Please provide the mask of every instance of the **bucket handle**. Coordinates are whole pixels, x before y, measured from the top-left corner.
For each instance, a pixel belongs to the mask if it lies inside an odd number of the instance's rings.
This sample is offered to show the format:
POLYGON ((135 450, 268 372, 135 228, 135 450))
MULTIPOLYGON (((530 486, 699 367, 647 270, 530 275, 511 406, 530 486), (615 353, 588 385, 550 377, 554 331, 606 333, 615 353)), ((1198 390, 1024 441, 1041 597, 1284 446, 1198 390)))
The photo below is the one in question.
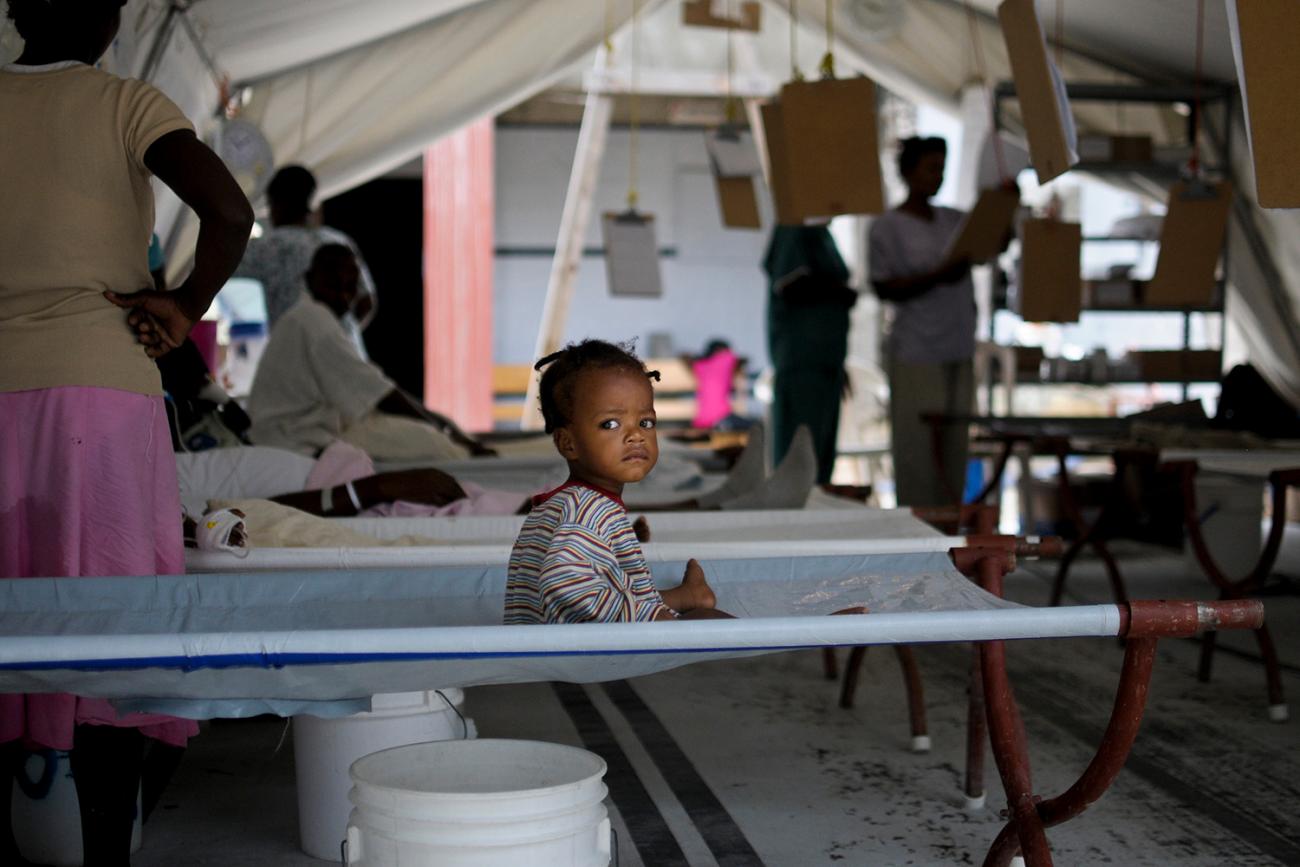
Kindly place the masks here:
POLYGON ((13 776, 15 781, 24 795, 31 800, 42 800, 47 797, 52 788, 59 763, 59 757, 57 751, 50 749, 42 749, 31 754, 43 759, 44 765, 40 778, 34 780, 30 779, 27 774, 25 762, 17 767, 13 776))
POLYGON ((362 847, 360 831, 356 826, 349 825, 347 829, 347 836, 340 844, 341 860, 344 865, 358 864, 363 852, 362 847))
POLYGON ((610 863, 612 854, 615 867, 618 863, 618 849, 616 843, 616 832, 607 816, 596 826, 596 846, 599 853, 604 856, 604 863, 610 863))

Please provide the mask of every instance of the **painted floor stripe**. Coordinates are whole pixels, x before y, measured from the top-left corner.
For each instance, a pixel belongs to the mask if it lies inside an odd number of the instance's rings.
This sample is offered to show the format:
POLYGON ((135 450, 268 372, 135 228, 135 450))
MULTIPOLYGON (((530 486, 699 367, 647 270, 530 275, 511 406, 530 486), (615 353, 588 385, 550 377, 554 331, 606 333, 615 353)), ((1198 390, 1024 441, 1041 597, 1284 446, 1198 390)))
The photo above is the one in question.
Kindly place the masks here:
POLYGON ((608 766, 605 781, 612 799, 623 819, 633 843, 645 864, 654 867, 690 867, 679 844, 604 718, 580 685, 556 682, 552 686, 561 704, 572 720, 585 747, 600 756, 608 766))
POLYGON ((721 867, 750 867, 764 864, 732 817, 660 720, 626 680, 602 684, 607 695, 624 716, 693 822, 721 867))

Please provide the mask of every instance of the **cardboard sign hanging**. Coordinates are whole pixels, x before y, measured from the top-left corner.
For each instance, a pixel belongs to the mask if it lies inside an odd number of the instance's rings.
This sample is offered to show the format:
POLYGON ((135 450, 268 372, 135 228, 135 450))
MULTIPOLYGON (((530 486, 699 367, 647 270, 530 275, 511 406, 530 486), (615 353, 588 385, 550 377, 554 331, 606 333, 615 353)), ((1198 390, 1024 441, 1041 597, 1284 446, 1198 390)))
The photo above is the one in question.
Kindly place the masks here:
POLYGON ((1033 0, 1005 0, 998 6, 998 16, 1005 41, 1032 161, 1041 185, 1068 170, 1078 160, 1070 141, 1073 136, 1073 122, 1063 84, 1048 55, 1046 42, 1037 17, 1033 0))
POLYGON ((711 132, 706 138, 706 147, 708 151, 723 224, 727 228, 758 229, 762 227, 758 206, 754 176, 761 174, 762 168, 754 137, 746 128, 737 125, 727 124, 711 132))
POLYGON ((778 100, 763 109, 764 130, 771 164, 771 180, 779 223, 795 226, 811 219, 827 218, 842 214, 875 214, 884 210, 878 143, 875 84, 868 78, 786 82, 778 100))
POLYGON ((1022 319, 1031 322, 1078 322, 1082 302, 1081 257, 1081 224, 1044 219, 1025 220, 1021 228, 1022 251, 1015 309, 1022 319))
POLYGON ((768 179, 778 223, 802 223, 801 219, 795 219, 791 191, 791 172, 785 139, 784 116, 780 102, 775 100, 762 106, 760 110, 769 165, 768 179))
POLYGON ((653 215, 628 211, 621 213, 608 212, 603 215, 602 225, 608 286, 611 295, 637 297, 661 297, 662 291, 659 262, 653 215))
POLYGON ((718 194, 719 206, 724 227, 741 229, 761 229, 762 225, 755 188, 754 178, 749 176, 731 177, 714 176, 715 184, 718 194))
POLYGON ((1155 271, 1146 289, 1144 303, 1153 306, 1214 306, 1217 298, 1216 270, 1222 249, 1232 200, 1232 185, 1225 181, 1211 184, 1200 182, 1179 182, 1171 188, 1166 215, 1162 223, 1159 250, 1155 271))
POLYGON ((684 25, 758 32, 761 26, 761 4, 756 0, 746 0, 740 3, 736 10, 738 14, 732 17, 727 17, 728 5, 714 0, 685 0, 682 4, 682 21, 684 25))
POLYGON ((1003 249, 1020 201, 1018 190, 999 187, 982 190, 976 204, 967 215, 957 235, 951 243, 945 256, 946 261, 954 261, 965 258, 974 263, 982 263, 996 258, 1003 249))
POLYGON ((1295 63, 1296 46, 1300 44, 1300 5, 1291 0, 1229 0, 1227 8, 1237 74, 1247 126, 1248 143, 1253 161, 1258 205, 1264 208, 1300 208, 1300 167, 1295 158, 1296 142, 1300 140, 1300 118, 1296 111, 1296 94, 1300 92, 1300 66, 1295 63))
POLYGON ((746 127, 726 124, 710 132, 706 137, 706 148, 709 154, 712 171, 718 177, 734 177, 761 175, 762 169, 758 152, 753 136, 746 127))

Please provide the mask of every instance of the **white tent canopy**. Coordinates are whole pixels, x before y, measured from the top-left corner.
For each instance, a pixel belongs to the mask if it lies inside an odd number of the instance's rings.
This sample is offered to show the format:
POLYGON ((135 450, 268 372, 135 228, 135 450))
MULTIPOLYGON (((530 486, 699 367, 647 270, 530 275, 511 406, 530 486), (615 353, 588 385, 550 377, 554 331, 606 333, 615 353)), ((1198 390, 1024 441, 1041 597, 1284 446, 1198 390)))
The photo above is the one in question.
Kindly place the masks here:
MULTIPOLYGON (((625 62, 631 0, 298 0, 202 0, 172 4, 159 0, 130 0, 124 12, 122 34, 105 62, 117 72, 147 77, 175 99, 205 131, 212 128, 223 80, 251 88, 241 116, 259 125, 271 142, 277 163, 302 162, 314 168, 325 196, 353 187, 416 156, 435 139, 474 119, 498 112, 583 69, 609 30, 616 32, 615 62, 625 62)), ((996 0, 834 0, 835 47, 840 74, 864 72, 903 97, 957 111, 964 89, 983 74, 990 82, 1010 78, 1004 45, 994 16, 996 0)), ((1291 250, 1300 226, 1291 212, 1263 212, 1251 205, 1244 147, 1235 148, 1236 187, 1248 196, 1234 216, 1232 274, 1238 293, 1229 304, 1230 315, 1246 338, 1252 359, 1287 396, 1300 403, 1300 341, 1296 339, 1300 267, 1291 250)), ((1064 2, 1062 70, 1067 81, 1188 83, 1197 71, 1195 6, 1187 0, 1068 0, 1064 2)), ((670 69, 721 68, 725 54, 720 32, 681 27, 678 2, 643 0, 642 63, 670 69)), ((736 37, 747 43, 743 56, 777 82, 787 78, 791 68, 788 3, 767 0, 763 34, 736 37)), ((1120 121, 1109 105, 1076 105, 1075 115, 1082 131, 1151 133, 1159 142, 1178 136, 1182 119, 1169 110, 1128 110, 1120 121)), ((1202 74, 1211 81, 1231 83, 1235 77, 1223 3, 1207 2, 1202 74)), ((825 47, 826 2, 798 0, 797 64, 811 76, 825 47)), ((183 258, 185 233, 174 228, 181 207, 164 195, 159 203, 159 224, 183 258)), ((12 58, 18 41, 10 31, 0 34, 0 61, 12 58)), ((1039 3, 1044 27, 1054 34, 1056 4, 1039 3)))

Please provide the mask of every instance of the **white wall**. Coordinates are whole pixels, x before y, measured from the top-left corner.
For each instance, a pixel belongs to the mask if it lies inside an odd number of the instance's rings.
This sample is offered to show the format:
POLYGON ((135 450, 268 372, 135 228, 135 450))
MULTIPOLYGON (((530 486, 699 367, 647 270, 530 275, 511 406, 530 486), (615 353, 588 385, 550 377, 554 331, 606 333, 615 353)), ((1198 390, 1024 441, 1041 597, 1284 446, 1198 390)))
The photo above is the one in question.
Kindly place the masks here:
MULTIPOLYGON (((723 229, 700 130, 641 130, 638 143, 639 210, 655 215, 659 247, 676 249, 676 256, 661 258, 664 295, 659 299, 612 298, 607 294, 604 258, 589 255, 582 258, 565 340, 593 337, 615 340, 637 339, 639 352, 646 353, 651 332, 670 333, 674 352, 700 352, 711 337, 723 337, 756 368, 767 363, 765 328, 766 281, 760 267, 768 232, 723 229)), ((496 142, 496 239, 494 318, 494 362, 530 363, 577 137, 577 128, 498 126, 496 142), (544 249, 545 255, 503 255, 521 248, 544 249)), ((600 248, 600 213, 625 209, 629 172, 629 134, 624 128, 610 131, 585 247, 600 248)), ((770 215, 765 197, 760 207, 770 215)))

